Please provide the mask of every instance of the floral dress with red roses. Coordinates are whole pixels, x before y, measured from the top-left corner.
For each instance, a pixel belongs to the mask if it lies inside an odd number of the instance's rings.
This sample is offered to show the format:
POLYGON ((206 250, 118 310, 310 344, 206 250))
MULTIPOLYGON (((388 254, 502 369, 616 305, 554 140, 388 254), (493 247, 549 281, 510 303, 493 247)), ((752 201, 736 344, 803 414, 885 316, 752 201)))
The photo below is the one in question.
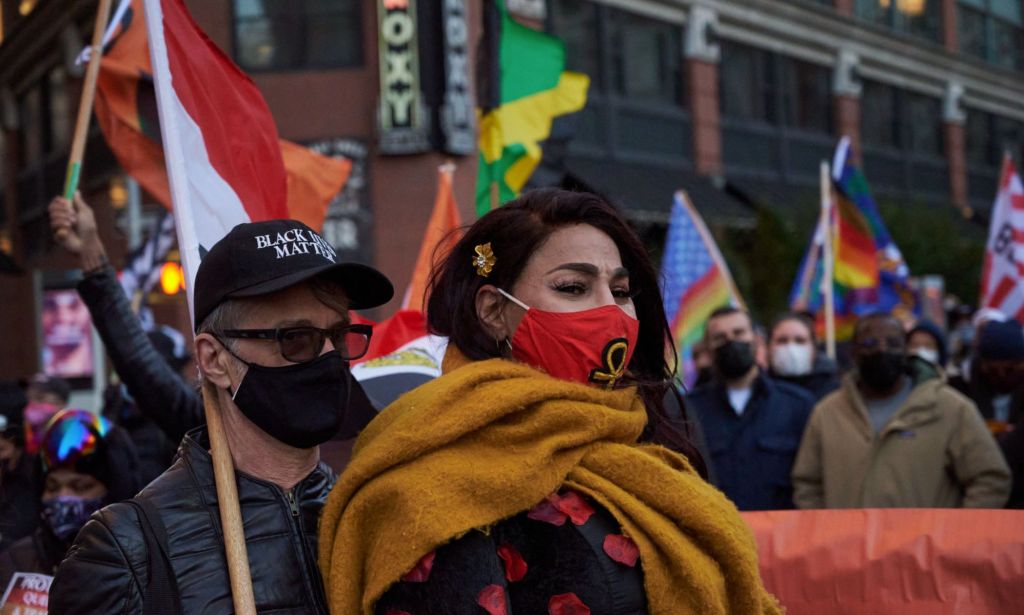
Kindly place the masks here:
POLYGON ((530 510, 499 523, 488 532, 474 531, 428 554, 378 601, 375 611, 378 615, 644 615, 647 611, 638 549, 632 540, 625 536, 616 520, 603 508, 575 491, 563 490, 550 496, 530 510))

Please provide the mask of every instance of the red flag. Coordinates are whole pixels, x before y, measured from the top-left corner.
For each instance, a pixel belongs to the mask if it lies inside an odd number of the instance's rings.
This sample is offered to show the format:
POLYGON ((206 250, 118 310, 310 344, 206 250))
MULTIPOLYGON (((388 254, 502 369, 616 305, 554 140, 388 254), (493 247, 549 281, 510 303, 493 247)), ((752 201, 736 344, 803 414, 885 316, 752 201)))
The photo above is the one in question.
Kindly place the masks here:
MULTIPOLYGON (((167 207, 172 207, 161 137, 146 30, 142 10, 142 0, 134 0, 114 17, 118 20, 111 25, 98 79, 95 107, 98 122, 106 140, 121 166, 141 184, 154 198, 167 207)), ((321 230, 330 200, 341 190, 350 172, 351 164, 348 160, 326 157, 294 143, 282 139, 278 142, 286 173, 287 217, 300 220, 317 230, 321 230)))
POLYGON ((982 277, 981 302, 980 307, 997 309, 1010 316, 1024 322, 1024 186, 1011 158, 1007 153, 1004 159, 998 193, 993 204, 989 236, 986 251, 982 277))

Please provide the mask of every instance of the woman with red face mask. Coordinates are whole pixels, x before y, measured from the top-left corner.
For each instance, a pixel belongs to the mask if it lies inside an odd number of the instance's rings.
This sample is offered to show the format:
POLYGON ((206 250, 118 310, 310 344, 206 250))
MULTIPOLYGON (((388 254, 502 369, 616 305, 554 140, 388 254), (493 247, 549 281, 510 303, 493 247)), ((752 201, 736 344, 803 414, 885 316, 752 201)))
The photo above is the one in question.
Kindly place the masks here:
POLYGON ((546 189, 530 192, 481 218, 466 232, 433 274, 427 312, 431 332, 450 337, 441 377, 401 397, 364 430, 355 447, 352 460, 328 499, 321 521, 321 567, 332 612, 391 615, 462 614, 592 614, 777 613, 779 607, 760 582, 753 538, 731 503, 703 480, 693 466, 704 467, 686 437, 671 426, 663 405, 674 372, 665 357, 674 356, 655 271, 640 240, 610 204, 596 195, 546 189))

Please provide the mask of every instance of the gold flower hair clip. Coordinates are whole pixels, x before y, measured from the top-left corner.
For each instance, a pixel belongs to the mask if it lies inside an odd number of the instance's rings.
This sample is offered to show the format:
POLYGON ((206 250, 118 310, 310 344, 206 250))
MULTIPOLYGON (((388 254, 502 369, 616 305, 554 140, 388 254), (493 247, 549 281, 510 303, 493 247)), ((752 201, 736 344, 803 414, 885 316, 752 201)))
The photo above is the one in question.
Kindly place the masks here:
POLYGON ((487 277, 491 272, 496 263, 496 259, 492 250, 490 242, 475 246, 475 255, 472 261, 473 265, 476 269, 477 274, 482 277, 487 277))

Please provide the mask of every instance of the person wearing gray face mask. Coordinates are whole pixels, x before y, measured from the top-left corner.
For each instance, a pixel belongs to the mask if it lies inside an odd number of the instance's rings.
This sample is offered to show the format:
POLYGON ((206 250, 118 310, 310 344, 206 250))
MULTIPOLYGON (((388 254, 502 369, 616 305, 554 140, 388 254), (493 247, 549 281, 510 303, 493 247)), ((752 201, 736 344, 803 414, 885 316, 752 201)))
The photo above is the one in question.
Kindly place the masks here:
POLYGON ((768 350, 770 366, 769 372, 771 376, 803 388, 817 401, 840 386, 836 362, 818 351, 813 322, 804 315, 793 313, 787 313, 776 319, 771 328, 768 340, 768 350))

